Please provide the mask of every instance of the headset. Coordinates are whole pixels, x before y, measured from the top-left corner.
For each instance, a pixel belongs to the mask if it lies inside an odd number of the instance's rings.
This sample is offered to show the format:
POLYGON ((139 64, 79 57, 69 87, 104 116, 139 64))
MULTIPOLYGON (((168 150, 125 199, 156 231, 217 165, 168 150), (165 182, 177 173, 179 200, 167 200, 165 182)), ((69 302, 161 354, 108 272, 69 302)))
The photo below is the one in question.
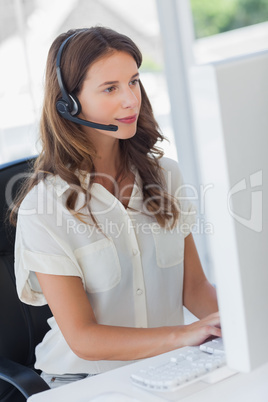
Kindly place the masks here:
POLYGON ((64 40, 59 49, 57 54, 56 63, 56 70, 58 83, 60 88, 62 97, 56 102, 56 108, 59 114, 64 118, 72 122, 86 126, 98 129, 109 131, 118 131, 118 126, 110 124, 111 125, 106 125, 92 122, 76 117, 81 111, 81 105, 79 101, 75 95, 67 92, 61 70, 61 59, 63 50, 66 44, 71 38, 75 36, 79 33, 86 30, 82 30, 71 35, 64 40))

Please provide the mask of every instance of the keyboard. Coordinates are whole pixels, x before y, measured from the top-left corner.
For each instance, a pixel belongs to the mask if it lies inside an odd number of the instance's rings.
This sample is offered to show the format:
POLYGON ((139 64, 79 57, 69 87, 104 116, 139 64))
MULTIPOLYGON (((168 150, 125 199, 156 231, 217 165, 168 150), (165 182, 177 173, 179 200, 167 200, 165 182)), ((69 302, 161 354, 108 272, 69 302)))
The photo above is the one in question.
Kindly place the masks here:
POLYGON ((179 390, 180 388, 202 379, 206 382, 213 383, 234 373, 227 370, 220 370, 223 368, 227 368, 223 342, 221 338, 217 338, 196 347, 186 347, 179 349, 173 351, 170 358, 166 358, 166 362, 162 360, 154 365, 154 360, 150 361, 150 365, 144 367, 131 375, 131 379, 132 383, 149 391, 159 391, 166 392, 179 390))

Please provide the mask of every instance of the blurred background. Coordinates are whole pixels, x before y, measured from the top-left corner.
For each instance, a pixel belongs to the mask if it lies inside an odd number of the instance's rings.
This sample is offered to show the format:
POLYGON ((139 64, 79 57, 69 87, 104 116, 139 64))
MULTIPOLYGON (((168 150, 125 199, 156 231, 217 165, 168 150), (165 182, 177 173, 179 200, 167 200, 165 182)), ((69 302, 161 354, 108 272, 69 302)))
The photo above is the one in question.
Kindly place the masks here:
MULTIPOLYGON (((268 0, 64 0, 0 0, 0 165, 8 162, 38 153, 39 118, 42 105, 44 71, 48 50, 52 42, 57 35, 71 28, 81 28, 99 25, 110 27, 131 37, 143 53, 144 60, 140 70, 141 78, 151 101, 157 121, 168 140, 160 144, 167 156, 179 161, 187 181, 194 184, 203 183, 199 173, 198 160, 196 155, 189 78, 189 72, 192 67, 208 63, 212 63, 232 57, 260 51, 268 48, 268 0)), ((197 241, 200 255, 207 272, 210 273, 210 260, 205 236, 201 236, 197 241)), ((197 234, 204 234, 206 229, 201 230, 206 221, 203 217, 197 234)))

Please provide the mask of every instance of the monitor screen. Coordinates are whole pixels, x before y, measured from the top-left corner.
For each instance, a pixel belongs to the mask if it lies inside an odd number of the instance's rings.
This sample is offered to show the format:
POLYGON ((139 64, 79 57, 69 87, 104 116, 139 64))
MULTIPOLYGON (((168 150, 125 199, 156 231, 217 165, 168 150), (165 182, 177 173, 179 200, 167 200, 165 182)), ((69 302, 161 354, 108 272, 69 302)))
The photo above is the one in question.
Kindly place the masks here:
POLYGON ((214 64, 193 67, 190 73, 196 140, 203 184, 211 186, 206 195, 205 215, 213 230, 208 237, 219 302, 224 343, 227 356, 227 362, 230 367, 243 372, 250 371, 268 361, 268 246, 268 50, 237 58, 225 60, 214 64))

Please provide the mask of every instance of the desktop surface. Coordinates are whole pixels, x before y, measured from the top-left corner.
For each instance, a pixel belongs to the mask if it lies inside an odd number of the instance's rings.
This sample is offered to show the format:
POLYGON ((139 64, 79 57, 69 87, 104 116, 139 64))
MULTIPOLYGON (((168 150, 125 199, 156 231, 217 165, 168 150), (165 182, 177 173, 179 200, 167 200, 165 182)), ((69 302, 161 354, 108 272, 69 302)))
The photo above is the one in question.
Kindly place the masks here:
POLYGON ((116 394, 121 394, 122 398, 118 396, 118 402, 125 396, 125 402, 159 402, 163 401, 212 402, 250 402, 254 401, 259 402, 268 402, 268 363, 258 368, 250 373, 239 373, 214 384, 206 384, 196 383, 187 388, 188 395, 185 395, 181 392, 172 392, 166 393, 148 392, 132 384, 130 377, 132 373, 149 364, 147 362, 158 363, 172 355, 173 351, 164 354, 147 359, 92 377, 70 384, 34 395, 28 399, 28 402, 56 402, 60 401, 69 402, 92 402, 113 401, 116 394))

